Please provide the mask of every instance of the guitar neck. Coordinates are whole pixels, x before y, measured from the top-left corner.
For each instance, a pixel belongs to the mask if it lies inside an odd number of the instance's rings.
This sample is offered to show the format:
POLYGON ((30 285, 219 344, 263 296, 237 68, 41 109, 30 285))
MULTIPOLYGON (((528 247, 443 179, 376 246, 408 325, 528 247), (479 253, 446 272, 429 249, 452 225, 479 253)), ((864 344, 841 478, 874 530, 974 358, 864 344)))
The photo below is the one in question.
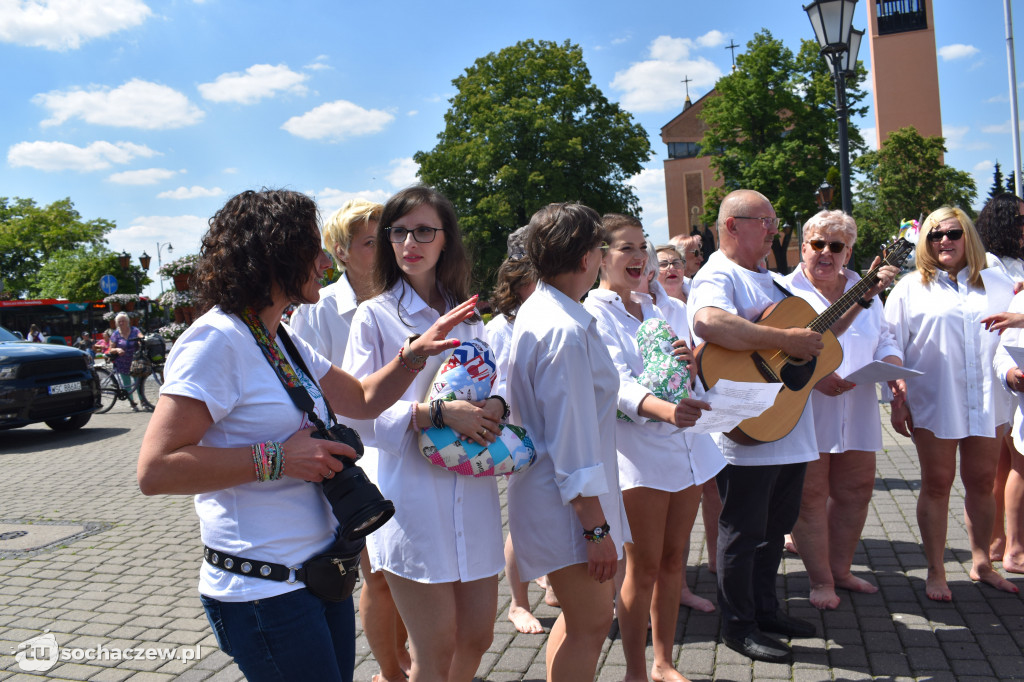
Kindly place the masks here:
POLYGON ((807 327, 819 333, 823 333, 832 327, 845 312, 855 304, 874 283, 876 271, 882 266, 880 265, 872 269, 868 274, 841 296, 838 300, 812 321, 807 327))

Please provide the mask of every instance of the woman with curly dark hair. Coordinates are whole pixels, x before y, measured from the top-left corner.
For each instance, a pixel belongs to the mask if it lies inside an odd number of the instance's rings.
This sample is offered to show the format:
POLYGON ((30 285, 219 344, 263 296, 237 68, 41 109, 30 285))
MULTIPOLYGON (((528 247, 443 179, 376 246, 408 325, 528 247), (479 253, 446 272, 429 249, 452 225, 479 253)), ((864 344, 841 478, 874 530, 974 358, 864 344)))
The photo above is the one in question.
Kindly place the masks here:
POLYGON ((318 484, 344 468, 337 456, 355 456, 348 444, 312 438, 311 418, 294 404, 285 383, 311 397, 317 419, 331 423, 327 401, 342 415, 364 419, 376 416, 400 396, 427 358, 460 343, 444 338, 454 326, 474 313, 472 299, 440 317, 424 334, 412 339, 376 373, 358 380, 336 367, 280 323, 288 305, 317 301, 320 278, 330 263, 321 249, 316 204, 305 195, 281 189, 235 195, 210 221, 194 282, 204 312, 175 343, 166 364, 162 394, 143 440, 138 465, 138 481, 143 494, 193 494, 206 553, 199 577, 201 600, 219 644, 250 680, 352 680, 355 630, 352 599, 332 603, 313 594, 295 575, 306 561, 334 545, 338 524, 318 484))
MULTIPOLYGON (((1024 281, 1024 201, 1012 193, 1003 193, 989 200, 978 217, 976 227, 986 251, 987 266, 1000 268, 1015 282, 1024 281)), ((1020 473, 1024 466, 1020 460, 1022 456, 1014 446, 1011 434, 1019 431, 1016 427, 1005 435, 1001 446, 994 487, 996 513, 990 557, 993 561, 1003 560, 1007 539, 1004 517, 1016 525, 1016 519, 1021 517, 1021 509, 1024 504, 1024 476, 1020 473)), ((1010 564, 1017 573, 1023 567, 1010 564)), ((1017 537, 1018 533, 1015 527, 1012 534, 1017 537)), ((1021 419, 1019 410, 1015 420, 1021 419)))

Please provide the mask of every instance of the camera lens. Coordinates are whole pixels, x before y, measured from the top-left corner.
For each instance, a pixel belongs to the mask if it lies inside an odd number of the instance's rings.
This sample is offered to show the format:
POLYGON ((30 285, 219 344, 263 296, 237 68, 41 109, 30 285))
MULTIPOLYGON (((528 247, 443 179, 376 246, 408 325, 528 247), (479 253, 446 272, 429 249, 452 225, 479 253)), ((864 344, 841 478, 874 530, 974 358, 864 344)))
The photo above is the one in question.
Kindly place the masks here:
MULTIPOLYGON (((350 458, 335 455, 344 465, 342 471, 322 483, 323 491, 339 524, 340 537, 350 541, 362 538, 384 525, 396 512, 392 502, 384 498, 379 490, 350 458)), ((352 447, 360 456, 363 452, 363 445, 356 431, 337 423, 326 432, 328 437, 321 436, 319 432, 314 432, 312 437, 342 442, 352 447)))

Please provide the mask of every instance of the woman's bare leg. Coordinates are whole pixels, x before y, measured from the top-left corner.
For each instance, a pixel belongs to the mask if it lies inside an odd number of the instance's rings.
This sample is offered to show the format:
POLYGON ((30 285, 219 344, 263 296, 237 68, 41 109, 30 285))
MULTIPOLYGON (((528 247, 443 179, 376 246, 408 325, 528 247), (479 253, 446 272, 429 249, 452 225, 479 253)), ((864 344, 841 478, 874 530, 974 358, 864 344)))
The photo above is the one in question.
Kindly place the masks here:
POLYGON ((713 574, 717 573, 717 557, 718 523, 722 505, 715 478, 711 478, 702 485, 702 499, 701 503, 702 519, 705 531, 706 545, 708 556, 708 569, 713 574))
POLYGON ((518 632, 526 634, 542 634, 544 630, 542 625, 532 613, 529 602, 528 593, 529 582, 523 582, 520 578, 513 545, 510 533, 506 539, 504 548, 505 564, 505 575, 510 588, 511 598, 508 614, 508 618, 513 624, 518 632))
POLYGON ((835 586, 862 593, 874 593, 878 591, 877 586, 852 574, 851 569, 854 554, 865 523, 874 486, 876 457, 874 452, 864 451, 848 451, 832 457, 829 475, 829 498, 827 511, 829 530, 829 563, 835 586))
MULTIPOLYGON (((359 609, 360 620, 372 653, 380 668, 380 674, 375 682, 403 682, 408 666, 403 668, 398 649, 396 631, 400 620, 383 572, 371 573, 367 552, 364 547, 360 561, 363 584, 360 594, 359 609)), ((408 662, 408 654, 402 642, 401 650, 408 662)))
POLYGON ((921 470, 921 488, 917 505, 917 517, 927 563, 926 594, 930 600, 951 601, 952 595, 947 583, 943 557, 946 542, 949 506, 949 495, 956 472, 956 455, 957 441, 937 438, 929 429, 917 428, 913 432, 921 470))
POLYGON ((1006 518, 1007 542, 1001 565, 1005 571, 1016 573, 1024 573, 1024 455, 1015 451, 1011 453, 1011 470, 1007 479, 1005 508, 1006 512, 1006 518))
POLYGON ((810 602, 819 609, 836 609, 841 601, 836 594, 829 558, 830 537, 827 510, 829 494, 829 472, 834 456, 829 453, 820 453, 820 459, 807 463, 799 517, 792 531, 792 535, 800 550, 800 557, 806 568, 810 584, 810 602))
POLYGON ((992 491, 1000 454, 1000 444, 1004 441, 1001 436, 997 438, 969 437, 961 441, 960 475, 965 491, 965 518, 972 555, 972 568, 969 575, 973 580, 980 581, 1007 592, 1016 593, 1019 589, 995 571, 992 565, 989 553, 995 518, 995 501, 992 491))
POLYGON ((1006 544, 1005 521, 1005 503, 1006 487, 1011 467, 1011 458, 1014 451, 1011 436, 1007 433, 1001 440, 1000 450, 993 488, 993 494, 995 502, 995 508, 992 538, 989 553, 990 558, 993 562, 1002 560, 1006 544))
POLYGON ((548 574, 548 580, 563 608, 548 638, 546 656, 547 682, 593 682, 599 657, 612 622, 612 602, 614 595, 614 581, 600 583, 589 576, 587 564, 576 564, 548 574))

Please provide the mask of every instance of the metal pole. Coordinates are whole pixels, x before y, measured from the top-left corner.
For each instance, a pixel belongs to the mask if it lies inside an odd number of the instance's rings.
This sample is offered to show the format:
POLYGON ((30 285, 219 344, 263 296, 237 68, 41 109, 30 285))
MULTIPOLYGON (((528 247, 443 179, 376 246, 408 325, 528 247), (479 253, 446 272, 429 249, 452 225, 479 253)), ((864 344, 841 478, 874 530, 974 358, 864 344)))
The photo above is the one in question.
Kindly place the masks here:
POLYGON ((848 116, 846 101, 846 92, 845 75, 843 69, 843 52, 836 52, 829 56, 833 63, 836 94, 836 111, 838 122, 842 210, 848 215, 852 215, 851 178, 849 161, 848 116))
POLYGON ((1019 198, 1022 194, 1021 162, 1020 149, 1020 133, 1018 115, 1018 104, 1013 41, 1013 36, 1010 0, 1004 0, 1004 10, 1009 78, 1012 138, 1015 185, 1015 193, 1019 198))

